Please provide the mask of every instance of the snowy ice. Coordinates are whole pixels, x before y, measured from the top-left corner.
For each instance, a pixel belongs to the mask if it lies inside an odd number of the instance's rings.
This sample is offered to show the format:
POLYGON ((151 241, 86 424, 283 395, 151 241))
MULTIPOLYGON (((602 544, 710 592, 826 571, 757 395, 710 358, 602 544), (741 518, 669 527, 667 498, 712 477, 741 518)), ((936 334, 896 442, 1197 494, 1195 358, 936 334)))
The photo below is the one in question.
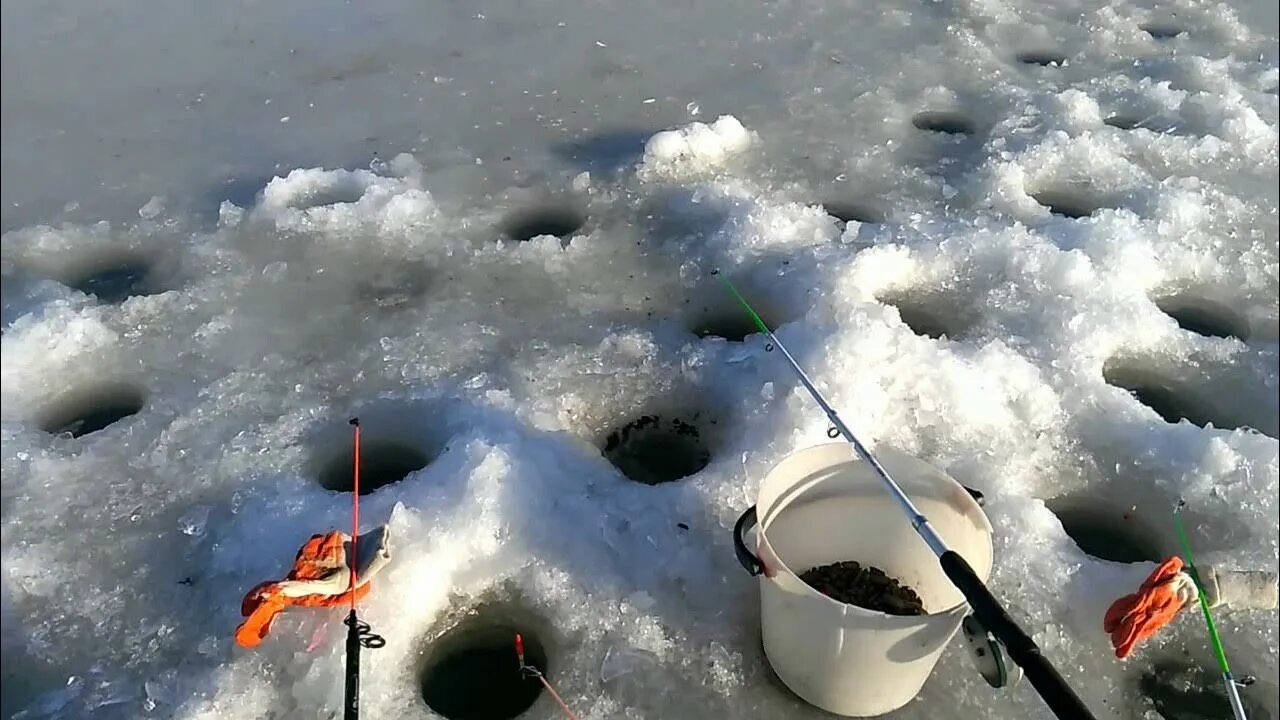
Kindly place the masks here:
MULTIPOLYGON (((546 646, 551 681, 582 718, 821 718, 773 679, 760 647, 757 584, 734 561, 730 530, 772 465, 794 450, 827 441, 827 420, 709 273, 731 276, 867 444, 904 449, 983 493, 996 536, 991 588, 1100 718, 1163 718, 1191 684, 1218 691, 1203 621, 1190 612, 1121 663, 1101 629, 1103 611, 1177 548, 1170 512, 1181 498, 1201 561, 1274 573, 1280 561, 1280 228, 1277 224, 1280 50, 1275 3, 1024 2, 811 4, 699 2, 686 6, 389 3, 168 3, 158 6, 8 3, 3 6, 2 419, 3 718, 318 718, 340 713, 343 659, 339 611, 292 610, 252 652, 232 642, 244 592, 280 576, 309 535, 349 525, 351 494, 322 488, 320 477, 347 452, 353 415, 387 464, 420 467, 361 498, 363 523, 391 523, 394 554, 361 611, 388 646, 364 653, 362 707, 367 718, 431 718, 419 677, 435 639, 478 607, 515 616, 546 646), (711 462, 691 477, 653 487, 630 481, 601 454, 610 432, 650 413, 699 426, 711 462), (1087 554, 1071 535, 1091 523, 1145 558, 1128 564, 1087 554)), ((989 689, 955 639, 919 696, 892 718, 1050 718, 1033 688, 989 689)), ((1234 670, 1259 678, 1245 693, 1256 718, 1280 718, 1278 613, 1224 610, 1216 615, 1234 670)), ((522 718, 561 717, 545 695, 522 718)))

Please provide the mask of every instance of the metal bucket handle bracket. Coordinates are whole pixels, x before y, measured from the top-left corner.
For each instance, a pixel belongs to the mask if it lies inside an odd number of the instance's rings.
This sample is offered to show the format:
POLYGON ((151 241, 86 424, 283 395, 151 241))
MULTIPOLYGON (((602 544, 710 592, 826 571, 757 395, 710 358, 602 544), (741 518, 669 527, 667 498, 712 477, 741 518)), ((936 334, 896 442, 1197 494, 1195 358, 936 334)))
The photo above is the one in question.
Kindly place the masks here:
POLYGON ((756 526, 758 522, 756 506, 753 505, 744 512, 735 523, 734 532, 734 545, 735 553, 739 562, 750 575, 757 576, 765 572, 766 568, 760 559, 747 547, 744 536, 752 527, 756 526))

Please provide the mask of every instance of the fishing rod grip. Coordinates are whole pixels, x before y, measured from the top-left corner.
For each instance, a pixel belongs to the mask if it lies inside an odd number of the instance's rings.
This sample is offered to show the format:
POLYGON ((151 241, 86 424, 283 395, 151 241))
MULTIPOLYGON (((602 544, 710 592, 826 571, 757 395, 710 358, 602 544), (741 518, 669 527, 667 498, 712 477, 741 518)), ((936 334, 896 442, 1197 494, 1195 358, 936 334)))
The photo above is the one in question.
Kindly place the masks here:
POLYGON ((347 617, 348 632, 346 640, 346 667, 344 709, 344 720, 358 720, 359 714, 359 678, 360 672, 359 655, 361 645, 359 623, 354 608, 347 617))
POLYGON ((1057 717, 1063 720, 1094 720, 1093 714, 1043 655, 1036 644, 1007 613, 963 557, 951 549, 938 557, 944 572, 965 597, 980 623, 1004 644, 1010 658, 1022 668, 1025 676, 1057 717))

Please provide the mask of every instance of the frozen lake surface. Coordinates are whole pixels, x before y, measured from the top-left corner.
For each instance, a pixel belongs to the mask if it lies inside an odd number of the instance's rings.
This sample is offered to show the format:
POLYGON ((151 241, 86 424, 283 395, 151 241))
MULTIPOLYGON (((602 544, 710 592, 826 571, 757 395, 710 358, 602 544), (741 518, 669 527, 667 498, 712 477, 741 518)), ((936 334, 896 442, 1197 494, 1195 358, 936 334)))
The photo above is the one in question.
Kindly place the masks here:
MULTIPOLYGON (((992 587, 1100 718, 1201 719, 1226 714, 1203 622, 1191 611, 1122 663, 1101 630, 1103 611, 1177 549, 1171 510, 1182 497, 1200 561, 1275 572, 1280 561, 1280 243, 1278 10, 1273 2, 977 2, 608 4, 564 2, 50 2, 3 5, 2 393, 3 718, 326 718, 340 714, 343 656, 338 611, 292 610, 255 651, 234 645, 242 595, 261 580, 280 578, 308 535, 349 525, 349 416, 364 420, 369 480, 386 482, 362 498, 363 521, 391 524, 394 557, 361 609, 388 647, 364 654, 362 707, 367 718, 431 719, 423 688, 458 688, 450 703, 509 697, 499 675, 441 669, 442 657, 503 645, 509 625, 522 628, 561 694, 583 719, 822 718, 774 680, 760 650, 757 587, 734 560, 730 530, 771 466, 792 451, 826 441, 827 420, 708 272, 732 276, 865 441, 913 453, 983 493, 996 536, 992 587)), ((891 718, 1049 718, 1030 685, 995 692, 978 677, 956 639, 917 698, 891 718)), ((1216 617, 1235 671, 1259 678, 1245 693, 1253 718, 1280 718, 1278 613, 1223 610, 1216 617)), ((520 718, 561 717, 544 693, 520 718)))

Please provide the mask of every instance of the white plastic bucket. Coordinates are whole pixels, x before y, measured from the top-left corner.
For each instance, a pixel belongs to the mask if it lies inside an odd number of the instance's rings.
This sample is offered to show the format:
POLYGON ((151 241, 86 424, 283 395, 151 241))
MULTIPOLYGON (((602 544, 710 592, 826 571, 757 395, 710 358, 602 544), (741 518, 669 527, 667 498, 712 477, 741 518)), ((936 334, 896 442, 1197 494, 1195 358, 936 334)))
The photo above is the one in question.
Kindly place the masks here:
MULTIPOLYGON (((760 577, 761 618, 764 652, 780 680, 806 702, 841 716, 868 717, 891 712, 915 698, 966 614, 969 607, 870 466, 858 459, 846 443, 829 443, 801 450, 783 459, 763 480, 755 507, 746 512, 735 527, 735 541, 742 564, 760 577), (797 576, 811 568, 841 561, 854 561, 879 568, 917 592, 929 614, 921 616, 894 616, 835 601, 802 582, 797 576), (747 549, 742 536, 757 519, 759 524, 755 557, 747 549)), ((992 565, 991 525, 979 505, 962 485, 925 462, 883 446, 874 453, 951 549, 963 556, 984 582, 992 565)))

